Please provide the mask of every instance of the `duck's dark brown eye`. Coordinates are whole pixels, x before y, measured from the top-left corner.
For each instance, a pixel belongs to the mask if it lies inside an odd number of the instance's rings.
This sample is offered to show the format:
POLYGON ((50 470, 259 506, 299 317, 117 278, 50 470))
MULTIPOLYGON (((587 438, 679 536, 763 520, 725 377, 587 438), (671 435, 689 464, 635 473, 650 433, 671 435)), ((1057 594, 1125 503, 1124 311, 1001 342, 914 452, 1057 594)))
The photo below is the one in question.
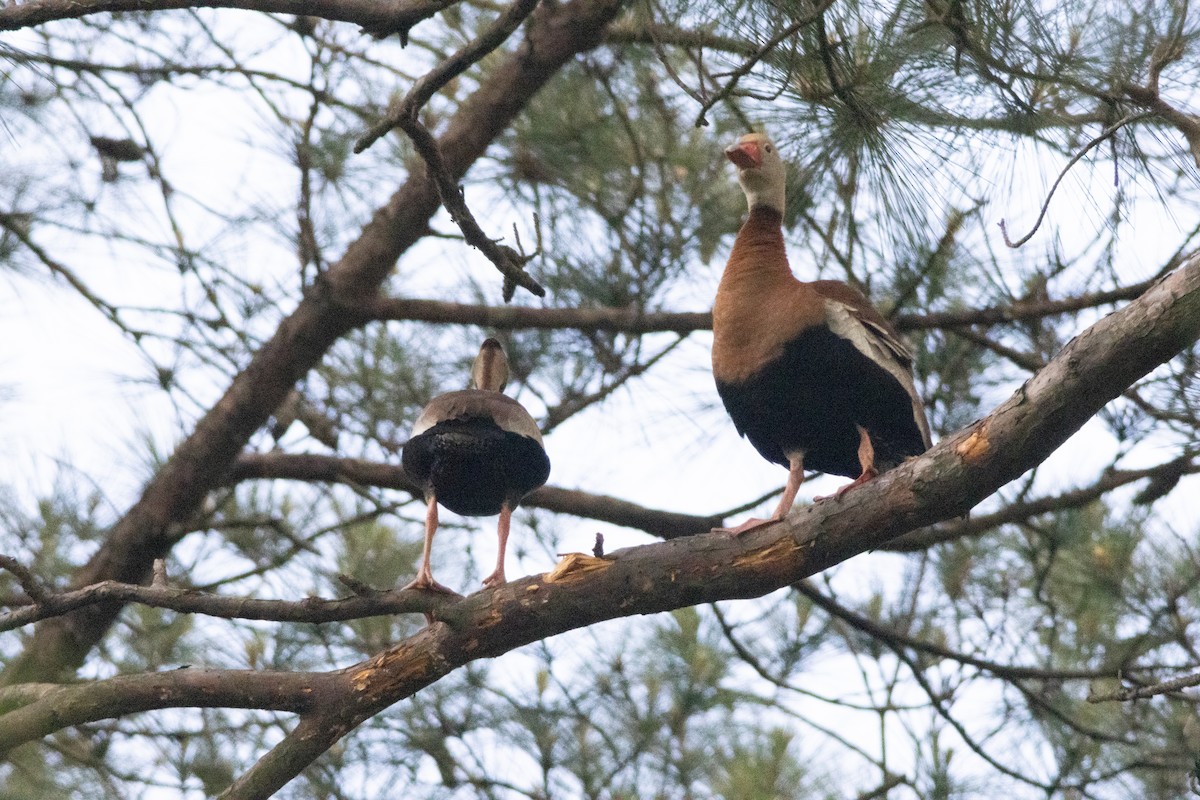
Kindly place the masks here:
POLYGON ((766 153, 767 152, 773 152, 773 147, 769 144, 765 146, 766 153))

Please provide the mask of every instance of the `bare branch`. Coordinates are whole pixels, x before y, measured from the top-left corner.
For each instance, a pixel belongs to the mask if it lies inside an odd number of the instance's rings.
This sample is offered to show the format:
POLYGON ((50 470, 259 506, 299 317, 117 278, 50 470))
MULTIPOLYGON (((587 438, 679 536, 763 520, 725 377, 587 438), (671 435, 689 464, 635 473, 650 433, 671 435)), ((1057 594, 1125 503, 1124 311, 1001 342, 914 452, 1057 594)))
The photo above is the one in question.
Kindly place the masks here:
MULTIPOLYGON (((376 320, 403 321, 474 325, 499 330, 528 329, 572 329, 584 331, 616 331, 633 334, 662 332, 685 333, 712 329, 711 313, 707 311, 683 312, 651 311, 629 308, 598 307, 586 308, 554 308, 523 306, 492 306, 410 298, 370 298, 359 305, 363 315, 376 320)), ((1128 286, 1053 300, 1026 300, 984 308, 897 314, 891 321, 899 330, 908 331, 1004 324, 1023 320, 1036 319, 1098 307, 1138 297, 1159 278, 1155 277, 1128 286)))
POLYGON ((402 118, 396 122, 412 140, 417 151, 424 160, 435 183, 443 204, 453 220, 459 227, 467 243, 481 251, 499 270, 505 278, 504 300, 511 300, 514 286, 519 285, 539 297, 545 296, 545 289, 524 271, 524 266, 530 258, 490 238, 481 228, 466 204, 461 189, 446 168, 436 141, 428 129, 414 116, 402 118))
MULTIPOLYGON (((284 479, 343 483, 404 491, 415 496, 423 496, 423 487, 408 477, 400 466, 354 459, 314 454, 293 455, 272 452, 259 454, 244 454, 237 459, 227 479, 230 484, 251 479, 284 479)), ((648 532, 666 538, 676 538, 708 531, 723 524, 724 520, 720 515, 702 516, 657 510, 609 496, 544 485, 522 500, 523 506, 592 519, 648 532)))
POLYGON ((1106 128, 1096 137, 1091 140, 1069 160, 1053 183, 1042 206, 1039 214, 1032 228, 1027 234, 1015 241, 1010 239, 1007 230, 1006 222, 1003 218, 998 224, 1000 228, 1006 245, 1010 248, 1019 248, 1031 239, 1039 228, 1046 215, 1050 203, 1059 185, 1073 166, 1085 155, 1095 147, 1108 139, 1124 126, 1152 116, 1154 112, 1140 112, 1130 114, 1106 128))
POLYGON ((711 312, 652 312, 631 308, 596 307, 590 308, 549 308, 511 305, 492 306, 410 298, 375 298, 362 305, 363 314, 378 320, 398 320, 477 325, 498 330, 527 329, 574 329, 584 331, 617 331, 629 333, 673 332, 682 334, 698 330, 711 330, 711 312))
POLYGON ((1157 281, 1158 276, 1141 282, 1109 290, 1082 294, 1057 300, 1042 299, 1030 300, 1020 300, 1008 305, 949 311, 936 311, 920 314, 899 314, 892 320, 899 330, 941 329, 1000 324, 1024 320, 1037 319, 1111 304, 1136 298, 1157 281))
POLYGON ((445 604, 451 596, 409 590, 378 591, 340 599, 307 598, 298 601, 272 600, 225 596, 192 590, 106 581, 95 585, 60 593, 47 593, 35 602, 0 615, 0 631, 11 630, 34 622, 105 602, 138 603, 149 607, 169 609, 182 613, 200 614, 219 618, 316 623, 347 620, 398 613, 427 612, 445 604))
POLYGON ((1195 673, 1170 680, 1146 686, 1125 687, 1107 692, 1090 691, 1087 698, 1089 703, 1097 703, 1115 701, 1125 701, 1148 698, 1164 694, 1175 693, 1187 688, 1200 686, 1200 673, 1195 673))
POLYGON ((92 291, 72 269, 53 258, 45 249, 33 241, 26 224, 22 224, 20 214, 0 213, 0 226, 10 233, 36 256, 38 260, 54 274, 63 278, 76 292, 126 334, 131 332, 120 317, 119 309, 92 291))
POLYGON ((962 653, 932 642, 923 641, 900 633, 844 607, 835 600, 823 594, 809 582, 802 581, 793 585, 793 589, 833 616, 876 639, 886 642, 890 647, 902 647, 975 667, 1010 681, 1025 680, 1084 680, 1116 676, 1115 670, 1107 673, 1094 670, 1013 665, 996 662, 962 653))
POLYGON ((49 593, 36 576, 15 558, 4 554, 0 554, 0 569, 4 569, 13 574, 24 591, 35 603, 44 601, 49 593))
POLYGON ((408 31, 419 22, 454 4, 458 0, 432 0, 428 2, 402 2, 398 0, 198 0, 30 0, 0 7, 0 30, 16 30, 57 20, 74 19, 101 13, 142 12, 190 8, 225 8, 320 17, 326 19, 357 24, 367 31, 382 36, 395 32, 406 39, 408 31))
POLYGON ((524 264, 530 259, 507 246, 500 245, 485 234, 468 208, 456 179, 447 168, 436 139, 419 120, 420 111, 437 90, 504 43, 537 6, 540 0, 517 0, 487 29, 420 79, 384 120, 374 126, 355 143, 354 152, 359 153, 398 126, 409 136, 436 186, 443 204, 453 220, 460 228, 467 243, 479 249, 505 276, 505 300, 511 299, 513 286, 519 285, 537 296, 545 296, 545 290, 524 271, 524 264))
POLYGON ((489 27, 473 40, 445 59, 429 72, 417 80, 405 97, 393 107, 385 119, 373 126, 355 142, 354 153, 361 153, 407 119, 415 120, 420 111, 438 90, 503 44, 536 7, 539 0, 517 0, 489 27))

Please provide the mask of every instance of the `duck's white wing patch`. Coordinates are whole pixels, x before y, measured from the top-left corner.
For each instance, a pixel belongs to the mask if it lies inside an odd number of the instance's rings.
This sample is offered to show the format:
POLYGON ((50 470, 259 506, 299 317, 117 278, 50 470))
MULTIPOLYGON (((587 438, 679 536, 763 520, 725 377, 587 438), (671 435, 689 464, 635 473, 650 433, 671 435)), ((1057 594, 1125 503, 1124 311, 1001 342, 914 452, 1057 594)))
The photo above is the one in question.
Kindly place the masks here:
POLYGON ((922 402, 915 386, 911 372, 914 356, 908 347, 888 330, 876 323, 866 319, 853 307, 839 301, 825 298, 826 321, 833 333, 851 342, 862 354, 887 371, 906 391, 912 401, 914 419, 927 447, 932 446, 931 437, 922 402))

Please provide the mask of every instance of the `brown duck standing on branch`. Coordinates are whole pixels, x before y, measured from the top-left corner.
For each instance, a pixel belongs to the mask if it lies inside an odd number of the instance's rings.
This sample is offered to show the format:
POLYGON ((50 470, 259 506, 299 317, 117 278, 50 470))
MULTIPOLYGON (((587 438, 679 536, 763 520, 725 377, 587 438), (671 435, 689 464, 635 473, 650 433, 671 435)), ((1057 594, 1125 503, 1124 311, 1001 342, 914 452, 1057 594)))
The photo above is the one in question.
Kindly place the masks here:
POLYGON ((783 518, 793 504, 806 467, 856 479, 838 491, 838 495, 932 446, 928 424, 911 372, 913 356, 894 329, 859 290, 839 281, 801 282, 794 277, 788 264, 782 230, 786 168, 776 148, 766 135, 751 132, 724 152, 735 166, 749 206, 749 217, 740 229, 718 289, 713 311, 713 370, 719 394, 736 427, 767 460, 789 468, 787 484, 774 515, 768 520, 751 519, 731 531, 738 534, 783 518))
POLYGON ((520 403, 501 393, 508 378, 508 360, 499 342, 491 338, 484 341, 472 368, 472 388, 438 395, 426 406, 418 418, 401 456, 404 470, 424 487, 427 509, 423 557, 417 577, 404 588, 453 591, 433 580, 430 565, 431 543, 438 526, 438 504, 464 516, 487 516, 499 514, 497 563, 494 572, 482 582, 488 587, 505 584, 504 560, 513 510, 527 494, 547 481, 550 465, 537 424, 520 403))

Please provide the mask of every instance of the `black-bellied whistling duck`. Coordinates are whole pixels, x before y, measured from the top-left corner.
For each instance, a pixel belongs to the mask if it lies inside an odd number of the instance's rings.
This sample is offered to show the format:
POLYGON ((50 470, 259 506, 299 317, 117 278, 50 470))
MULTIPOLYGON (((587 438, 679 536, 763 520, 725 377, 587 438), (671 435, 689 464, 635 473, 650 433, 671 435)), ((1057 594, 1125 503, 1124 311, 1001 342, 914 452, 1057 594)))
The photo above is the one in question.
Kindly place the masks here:
POLYGON ((417 577, 404 588, 453 591, 433 580, 430 565, 431 544, 438 525, 438 504, 463 516, 486 516, 499 514, 498 529, 499 551, 495 571, 483 581, 485 587, 505 584, 504 562, 512 511, 529 492, 545 483, 551 469, 537 424, 520 403, 501 393, 508 378, 508 362, 500 342, 490 338, 484 341, 472 368, 472 388, 439 395, 429 402, 418 418, 401 456, 404 470, 423 485, 427 504, 426 527, 422 560, 417 577))
POLYGON ((786 168, 776 148, 766 135, 751 132, 724 152, 735 165, 749 206, 749 217, 740 229, 718 289, 713 311, 713 370, 719 394, 736 427, 767 460, 789 468, 787 484, 774 515, 768 520, 751 519, 731 531, 737 534, 782 519, 793 504, 806 467, 856 479, 838 491, 838 495, 932 446, 928 424, 911 372, 913 356, 894 329, 857 289, 838 281, 801 282, 794 277, 788 264, 782 230, 786 168))

